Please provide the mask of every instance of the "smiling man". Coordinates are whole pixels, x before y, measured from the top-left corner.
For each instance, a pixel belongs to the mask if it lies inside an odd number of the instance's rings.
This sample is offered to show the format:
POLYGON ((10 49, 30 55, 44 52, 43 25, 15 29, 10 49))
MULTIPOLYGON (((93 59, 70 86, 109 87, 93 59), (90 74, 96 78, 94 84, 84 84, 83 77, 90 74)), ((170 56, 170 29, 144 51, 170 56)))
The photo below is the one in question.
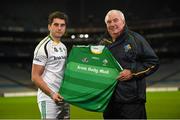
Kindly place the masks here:
POLYGON ((104 38, 100 43, 106 45, 107 47, 111 52, 115 58, 123 68, 123 71, 119 73, 119 75, 117 78, 118 83, 112 97, 110 102, 103 115, 105 120, 106 119, 146 119, 146 111, 145 107, 146 97, 146 84, 145 77, 146 77, 155 72, 158 68, 159 64, 159 60, 153 50, 145 39, 139 34, 128 29, 125 19, 124 14, 119 10, 111 10, 106 14, 105 19, 106 27, 108 32, 107 36, 109 36, 108 38, 104 38))

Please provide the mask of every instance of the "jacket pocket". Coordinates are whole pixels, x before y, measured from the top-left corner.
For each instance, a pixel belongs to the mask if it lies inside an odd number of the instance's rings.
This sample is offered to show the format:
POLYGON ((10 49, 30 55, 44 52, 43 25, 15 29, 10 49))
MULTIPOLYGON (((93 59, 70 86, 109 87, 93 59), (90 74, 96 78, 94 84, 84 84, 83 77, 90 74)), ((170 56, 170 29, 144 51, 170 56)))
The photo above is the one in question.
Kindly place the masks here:
POLYGON ((134 99, 137 98, 138 95, 136 94, 138 93, 137 89, 137 85, 136 81, 132 79, 133 80, 125 81, 121 81, 119 82, 117 87, 119 88, 116 90, 119 90, 115 93, 118 93, 118 97, 119 96, 121 100, 125 101, 129 101, 134 99))

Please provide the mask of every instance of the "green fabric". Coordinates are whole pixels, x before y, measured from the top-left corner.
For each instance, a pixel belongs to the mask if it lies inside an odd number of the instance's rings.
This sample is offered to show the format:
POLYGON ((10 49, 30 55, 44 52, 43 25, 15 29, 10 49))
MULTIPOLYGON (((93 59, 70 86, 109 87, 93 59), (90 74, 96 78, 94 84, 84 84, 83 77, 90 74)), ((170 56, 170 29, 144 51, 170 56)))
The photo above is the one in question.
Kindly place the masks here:
POLYGON ((101 54, 96 54, 92 53, 90 48, 93 46, 74 46, 71 51, 67 61, 64 78, 63 81, 61 88, 59 92, 63 96, 65 101, 69 102, 69 103, 87 110, 103 112, 108 104, 108 103, 113 92, 117 82, 116 78, 122 70, 121 66, 119 65, 110 52, 107 48, 104 48, 101 54))

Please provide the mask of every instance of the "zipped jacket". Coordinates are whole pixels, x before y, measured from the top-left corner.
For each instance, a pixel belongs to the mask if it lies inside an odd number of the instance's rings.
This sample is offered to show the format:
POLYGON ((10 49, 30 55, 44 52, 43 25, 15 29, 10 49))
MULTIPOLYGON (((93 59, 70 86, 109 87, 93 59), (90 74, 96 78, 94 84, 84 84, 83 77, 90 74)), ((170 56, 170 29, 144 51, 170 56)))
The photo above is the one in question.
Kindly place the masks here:
POLYGON ((131 103, 146 102, 146 83, 145 78, 153 73, 158 69, 159 65, 159 60, 157 56, 151 47, 145 39, 139 34, 135 32, 129 30, 126 25, 123 33, 113 42, 109 39, 104 39, 99 43, 106 45, 108 48, 112 53, 115 58, 123 68, 124 69, 130 69, 133 75, 132 79, 124 81, 118 81, 116 88, 112 97, 112 100, 116 102, 123 103, 131 103))

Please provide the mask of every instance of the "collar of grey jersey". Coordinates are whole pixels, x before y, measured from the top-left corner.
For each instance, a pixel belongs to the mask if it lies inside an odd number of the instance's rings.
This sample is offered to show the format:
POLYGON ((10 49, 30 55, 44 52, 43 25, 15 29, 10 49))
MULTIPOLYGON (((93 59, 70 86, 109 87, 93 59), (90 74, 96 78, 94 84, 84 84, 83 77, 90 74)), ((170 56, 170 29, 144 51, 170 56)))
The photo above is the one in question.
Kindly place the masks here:
POLYGON ((50 34, 49 33, 48 38, 50 38, 50 40, 54 41, 50 34))

